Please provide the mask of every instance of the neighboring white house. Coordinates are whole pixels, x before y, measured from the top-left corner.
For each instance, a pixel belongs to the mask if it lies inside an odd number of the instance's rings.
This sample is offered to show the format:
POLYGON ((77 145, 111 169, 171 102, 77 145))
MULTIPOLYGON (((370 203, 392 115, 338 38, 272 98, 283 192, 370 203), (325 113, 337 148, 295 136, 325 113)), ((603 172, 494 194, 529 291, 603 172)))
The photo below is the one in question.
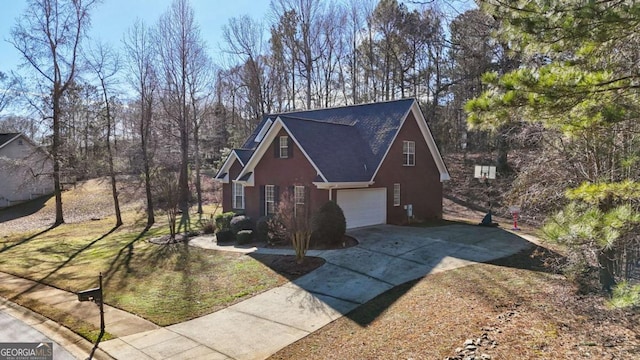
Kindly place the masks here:
POLYGON ((53 160, 50 155, 21 133, 0 133, 0 208, 10 206, 19 202, 26 201, 54 192, 53 177, 53 160))

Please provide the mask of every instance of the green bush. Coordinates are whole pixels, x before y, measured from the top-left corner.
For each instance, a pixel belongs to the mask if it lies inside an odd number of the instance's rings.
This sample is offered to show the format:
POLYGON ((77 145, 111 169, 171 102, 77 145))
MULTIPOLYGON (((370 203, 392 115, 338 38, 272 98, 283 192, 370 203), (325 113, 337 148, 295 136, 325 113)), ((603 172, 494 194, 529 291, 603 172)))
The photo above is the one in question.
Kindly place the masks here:
POLYGON ((256 240, 260 242, 269 242, 270 239, 269 234, 269 222, 271 218, 270 216, 263 216, 258 219, 256 223, 256 233, 255 231, 256 240))
POLYGON ((220 231, 227 230, 231 230, 231 221, 235 214, 234 212, 224 212, 226 213, 222 213, 215 216, 215 222, 216 228, 220 231))
POLYGON ((640 307, 640 284, 637 285, 633 285, 625 281, 624 281, 614 286, 612 297, 608 304, 614 308, 619 308, 640 307))
POLYGON ((240 231, 245 230, 253 230, 253 223, 249 217, 244 215, 236 215, 231 219, 230 224, 231 231, 232 231, 234 235, 237 235, 240 231))
POLYGON ((216 232, 216 237, 217 243, 228 243, 233 241, 234 239, 234 234, 230 231, 232 230, 223 230, 216 232))
POLYGON ((237 244, 242 245, 251 243, 253 239, 253 231, 251 230, 241 230, 236 234, 237 244))
POLYGON ((335 201, 329 201, 320 207, 320 208, 313 216, 311 221, 312 231, 311 242, 315 247, 328 246, 334 246, 342 243, 346 230, 346 220, 343 211, 335 201))

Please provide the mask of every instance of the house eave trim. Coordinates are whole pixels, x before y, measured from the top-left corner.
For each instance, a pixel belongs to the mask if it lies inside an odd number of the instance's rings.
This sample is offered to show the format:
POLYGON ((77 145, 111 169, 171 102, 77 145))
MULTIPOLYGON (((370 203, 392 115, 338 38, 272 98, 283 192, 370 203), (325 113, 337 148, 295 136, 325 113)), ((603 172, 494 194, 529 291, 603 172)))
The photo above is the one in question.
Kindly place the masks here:
POLYGON ((358 188, 366 188, 372 185, 375 182, 369 181, 365 182, 312 182, 318 189, 337 189, 358 188))
POLYGON ((217 178, 217 177, 212 180, 215 182, 221 183, 225 184, 228 184, 230 182, 229 175, 227 172, 223 178, 217 178))
POLYGON ((245 187, 251 187, 255 186, 254 174, 252 172, 251 174, 247 180, 234 180, 233 182, 241 184, 245 187))

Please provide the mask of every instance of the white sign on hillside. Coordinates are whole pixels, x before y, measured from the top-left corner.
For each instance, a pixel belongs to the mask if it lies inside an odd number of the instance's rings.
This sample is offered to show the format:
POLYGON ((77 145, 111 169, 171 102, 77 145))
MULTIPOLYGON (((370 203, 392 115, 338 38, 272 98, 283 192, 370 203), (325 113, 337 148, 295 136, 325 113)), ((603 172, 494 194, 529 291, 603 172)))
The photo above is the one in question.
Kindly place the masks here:
POLYGON ((494 166, 482 165, 476 165, 475 167, 474 176, 475 178, 484 179, 495 179, 496 177, 496 167, 494 166))

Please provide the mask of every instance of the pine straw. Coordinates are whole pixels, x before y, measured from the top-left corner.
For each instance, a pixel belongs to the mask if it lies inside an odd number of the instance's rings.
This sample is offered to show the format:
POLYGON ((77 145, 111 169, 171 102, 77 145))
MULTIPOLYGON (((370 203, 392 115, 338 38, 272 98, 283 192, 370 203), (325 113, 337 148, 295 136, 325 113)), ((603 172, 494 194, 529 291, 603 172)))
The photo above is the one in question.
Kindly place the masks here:
POLYGON ((607 359, 628 359, 640 357, 640 311, 609 310, 599 295, 579 296, 563 276, 546 270, 541 264, 546 258, 558 256, 538 247, 534 252, 527 252, 490 264, 479 264, 427 277, 392 289, 329 325, 273 355, 271 359, 440 359, 456 355, 456 348, 461 348, 465 340, 479 338, 484 335, 497 343, 495 347, 479 348, 477 354, 486 353, 493 359, 571 359, 582 358, 607 359))

